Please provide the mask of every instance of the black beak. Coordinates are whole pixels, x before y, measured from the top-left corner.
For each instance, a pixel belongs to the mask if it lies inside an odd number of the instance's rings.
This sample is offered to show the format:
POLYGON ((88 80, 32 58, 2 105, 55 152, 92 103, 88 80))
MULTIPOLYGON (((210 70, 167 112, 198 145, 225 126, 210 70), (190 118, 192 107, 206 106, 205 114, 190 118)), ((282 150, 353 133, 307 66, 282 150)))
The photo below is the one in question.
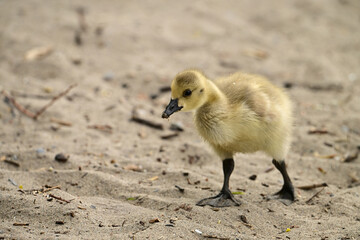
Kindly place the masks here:
POLYGON ((171 99, 170 102, 165 109, 162 115, 162 118, 169 118, 170 116, 171 115, 176 112, 182 109, 184 107, 179 107, 178 104, 178 99, 171 99))

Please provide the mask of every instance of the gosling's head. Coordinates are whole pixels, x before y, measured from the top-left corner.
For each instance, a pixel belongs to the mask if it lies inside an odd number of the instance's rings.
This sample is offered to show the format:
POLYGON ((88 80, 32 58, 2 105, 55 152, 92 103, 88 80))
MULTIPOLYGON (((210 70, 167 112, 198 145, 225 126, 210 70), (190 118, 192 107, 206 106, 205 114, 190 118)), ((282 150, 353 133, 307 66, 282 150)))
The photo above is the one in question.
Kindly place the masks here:
POLYGON ((206 96, 205 91, 207 78, 199 71, 195 70, 187 70, 176 75, 172 82, 171 87, 171 98, 170 102, 163 113, 161 118, 168 118, 174 113, 181 110, 184 111, 189 111, 194 110, 198 108, 206 102, 206 96))

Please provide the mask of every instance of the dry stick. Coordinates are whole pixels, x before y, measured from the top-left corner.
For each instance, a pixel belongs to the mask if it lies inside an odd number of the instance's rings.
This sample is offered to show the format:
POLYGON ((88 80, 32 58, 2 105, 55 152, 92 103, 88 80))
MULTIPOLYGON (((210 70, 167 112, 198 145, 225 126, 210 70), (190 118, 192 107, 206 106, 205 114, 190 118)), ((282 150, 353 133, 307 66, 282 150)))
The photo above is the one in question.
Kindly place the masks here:
POLYGON ((58 197, 52 194, 49 194, 49 196, 58 200, 66 202, 66 203, 70 203, 71 202, 60 197, 58 197))
POLYGON ((9 95, 3 90, 1 93, 7 98, 9 99, 9 100, 15 107, 16 108, 21 112, 27 116, 34 119, 35 115, 34 113, 28 110, 18 103, 16 102, 14 98, 9 95))
POLYGON ((302 186, 296 187, 303 190, 308 190, 321 187, 327 187, 328 185, 328 184, 324 182, 324 183, 309 185, 302 186))
POLYGON ((12 165, 16 167, 20 167, 20 164, 17 162, 11 160, 5 159, 4 162, 12 165))
POLYGON ((212 235, 201 235, 205 238, 214 239, 224 240, 228 240, 231 238, 223 237, 219 237, 212 235))
POLYGON ((72 84, 74 85, 70 85, 65 91, 54 97, 53 98, 52 100, 37 112, 35 113, 34 120, 38 120, 37 119, 42 113, 46 111, 46 109, 50 107, 55 101, 65 95, 73 88, 77 86, 77 84, 72 84))
POLYGON ((306 201, 306 204, 309 204, 313 198, 314 198, 320 194, 325 188, 326 187, 323 188, 319 191, 316 193, 310 198, 306 201))
POLYGON ((43 190, 42 192, 44 193, 50 191, 54 189, 61 189, 61 186, 59 185, 57 186, 51 187, 43 190))
POLYGON ((140 116, 133 115, 131 119, 132 121, 148 126, 156 129, 163 130, 163 126, 162 124, 153 122, 144 118, 138 117, 140 116))
POLYGON ((13 223, 13 226, 29 226, 29 223, 19 223, 15 222, 17 223, 13 223))
POLYGON ((15 101, 15 99, 8 94, 3 90, 1 93, 7 97, 12 104, 21 112, 27 116, 35 120, 44 112, 46 111, 46 109, 50 107, 56 100, 65 95, 73 88, 78 85, 76 84, 72 84, 74 85, 69 86, 65 91, 54 97, 53 97, 51 101, 38 111, 35 113, 31 112, 15 101))
POLYGON ((110 133, 112 133, 112 127, 108 125, 90 125, 86 128, 94 129, 110 133))
POLYGON ((58 124, 64 126, 70 126, 68 127, 72 126, 72 123, 70 122, 64 121, 59 119, 51 118, 50 121, 58 124))

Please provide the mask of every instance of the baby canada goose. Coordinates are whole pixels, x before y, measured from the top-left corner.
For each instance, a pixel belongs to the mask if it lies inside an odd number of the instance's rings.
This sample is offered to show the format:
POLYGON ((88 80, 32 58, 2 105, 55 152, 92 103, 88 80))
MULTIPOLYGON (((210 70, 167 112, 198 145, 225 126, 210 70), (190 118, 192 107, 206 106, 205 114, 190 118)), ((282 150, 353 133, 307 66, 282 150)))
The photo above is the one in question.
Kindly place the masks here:
POLYGON ((189 111, 194 110, 194 119, 197 130, 204 140, 208 142, 223 162, 224 183, 219 195, 201 200, 196 204, 201 206, 208 205, 216 207, 239 206, 229 188, 229 180, 234 167, 233 157, 235 153, 250 153, 258 151, 263 151, 273 158, 272 162, 282 175, 284 182, 282 189, 271 197, 282 200, 286 204, 290 204, 294 199, 294 188, 286 170, 285 159, 290 143, 292 124, 292 113, 291 102, 283 90, 273 85, 267 80, 260 76, 241 73, 237 73, 211 81, 201 72, 197 70, 187 70, 176 75, 171 85, 171 100, 163 113, 161 118, 168 118, 177 111, 189 111))

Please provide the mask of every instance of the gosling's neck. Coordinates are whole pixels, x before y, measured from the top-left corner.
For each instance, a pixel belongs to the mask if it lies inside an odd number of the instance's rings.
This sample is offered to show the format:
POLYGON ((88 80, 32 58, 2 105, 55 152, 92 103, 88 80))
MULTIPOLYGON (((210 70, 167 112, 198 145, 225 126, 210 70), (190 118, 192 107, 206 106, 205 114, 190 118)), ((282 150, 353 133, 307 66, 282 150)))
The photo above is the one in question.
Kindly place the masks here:
POLYGON ((201 112, 204 113, 203 111, 204 109, 206 113, 207 112, 206 109, 211 106, 215 106, 218 103, 226 103, 226 98, 224 94, 211 80, 207 79, 206 79, 204 91, 205 96, 203 101, 196 111, 197 113, 201 112))
POLYGON ((219 101, 223 101, 226 99, 224 93, 216 86, 214 82, 208 79, 207 80, 206 85, 207 83, 206 90, 207 91, 206 93, 207 99, 205 103, 212 104, 219 101))

